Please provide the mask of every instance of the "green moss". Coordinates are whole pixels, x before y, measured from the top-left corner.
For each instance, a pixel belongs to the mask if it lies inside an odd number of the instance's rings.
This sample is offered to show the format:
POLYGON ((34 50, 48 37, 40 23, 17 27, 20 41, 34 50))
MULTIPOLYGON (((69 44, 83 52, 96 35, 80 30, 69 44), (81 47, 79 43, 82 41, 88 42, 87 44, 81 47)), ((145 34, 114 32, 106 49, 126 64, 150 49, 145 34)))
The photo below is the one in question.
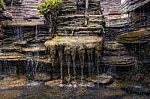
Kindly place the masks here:
POLYGON ((39 10, 39 13, 44 14, 50 13, 53 14, 57 14, 58 13, 58 9, 62 3, 62 0, 48 0, 39 5, 37 9, 39 10))
POLYGON ((4 0, 0 0, 0 6, 4 11, 6 8, 6 6, 4 2, 2 1, 4 0))

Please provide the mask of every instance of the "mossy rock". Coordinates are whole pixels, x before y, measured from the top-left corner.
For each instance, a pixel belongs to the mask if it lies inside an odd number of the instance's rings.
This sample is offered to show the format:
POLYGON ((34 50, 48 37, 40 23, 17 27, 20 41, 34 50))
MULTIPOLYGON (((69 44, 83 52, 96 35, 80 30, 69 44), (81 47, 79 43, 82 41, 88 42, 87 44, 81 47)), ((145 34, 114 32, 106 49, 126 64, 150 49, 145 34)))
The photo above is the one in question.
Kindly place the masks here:
POLYGON ((147 31, 143 30, 141 31, 136 31, 124 33, 118 36, 117 38, 117 42, 122 43, 141 43, 141 39, 145 36, 145 32, 147 31))

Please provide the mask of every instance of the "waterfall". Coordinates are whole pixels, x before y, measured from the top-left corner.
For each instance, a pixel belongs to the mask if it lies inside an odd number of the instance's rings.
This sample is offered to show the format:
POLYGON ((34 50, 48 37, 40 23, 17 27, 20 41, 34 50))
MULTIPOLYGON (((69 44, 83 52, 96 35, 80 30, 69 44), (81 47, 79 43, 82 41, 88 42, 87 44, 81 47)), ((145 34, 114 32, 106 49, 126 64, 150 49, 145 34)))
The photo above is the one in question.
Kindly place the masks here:
POLYGON ((14 31, 12 32, 16 33, 16 41, 20 41, 23 40, 23 35, 24 37, 21 25, 20 27, 14 27, 14 31))
POLYGON ((11 8, 13 8, 13 4, 14 0, 11 0, 11 8))
POLYGON ((100 66, 99 68, 100 62, 100 60, 101 54, 99 50, 95 50, 95 58, 96 62, 97 74, 99 75, 101 71, 100 70, 100 66))
POLYGON ((86 8, 85 13, 87 16, 89 5, 89 0, 86 0, 86 8))
POLYGON ((68 84, 70 82, 71 78, 71 73, 70 75, 71 71, 70 73, 71 60, 71 51, 69 47, 65 47, 65 49, 64 53, 66 56, 65 60, 66 58, 66 62, 68 70, 68 78, 69 76, 68 81, 69 81, 68 84))
POLYGON ((90 54, 92 54, 90 48, 87 52, 88 58, 88 75, 91 79, 92 72, 91 67, 91 59, 92 55, 90 54))
POLYGON ((32 79, 33 81, 34 77, 34 67, 33 54, 31 52, 27 52, 26 54, 28 58, 27 65, 26 64, 27 67, 26 68, 29 74, 28 75, 29 79, 32 79))
POLYGON ((63 58, 64 54, 64 46, 59 46, 57 47, 59 51, 58 52, 60 64, 60 71, 62 83, 63 83, 63 69, 64 57, 63 58))
POLYGON ((38 40, 38 37, 37 39, 38 35, 38 26, 36 24, 35 29, 35 40, 38 40))
POLYGON ((73 63, 73 68, 74 80, 76 83, 76 49, 72 49, 71 54, 72 59, 73 63))
POLYGON ((85 60, 85 55, 84 57, 85 53, 85 49, 80 49, 79 52, 79 56, 81 68, 81 84, 83 84, 83 77, 84 79, 83 75, 84 77, 84 72, 85 60))

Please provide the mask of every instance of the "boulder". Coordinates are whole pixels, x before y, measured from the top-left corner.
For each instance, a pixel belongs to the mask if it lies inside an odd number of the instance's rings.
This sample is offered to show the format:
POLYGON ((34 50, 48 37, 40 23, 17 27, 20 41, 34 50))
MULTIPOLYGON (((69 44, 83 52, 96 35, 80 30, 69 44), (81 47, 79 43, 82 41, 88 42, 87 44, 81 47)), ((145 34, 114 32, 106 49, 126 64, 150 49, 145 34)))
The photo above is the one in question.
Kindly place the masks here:
POLYGON ((13 88, 22 87, 26 85, 27 84, 26 77, 24 76, 20 76, 16 77, 10 77, 4 78, 4 79, 0 81, 0 86, 1 84, 0 89, 9 89, 13 88))
POLYGON ((45 82, 45 85, 48 86, 57 86, 61 84, 62 84, 62 80, 53 80, 45 82))
POLYGON ((43 81, 47 81, 51 79, 51 76, 45 73, 36 73, 34 79, 35 80, 43 81))
POLYGON ((95 83, 104 84, 109 84, 113 83, 114 80, 113 77, 106 74, 101 74, 103 75, 98 75, 95 77, 91 77, 89 80, 95 83))

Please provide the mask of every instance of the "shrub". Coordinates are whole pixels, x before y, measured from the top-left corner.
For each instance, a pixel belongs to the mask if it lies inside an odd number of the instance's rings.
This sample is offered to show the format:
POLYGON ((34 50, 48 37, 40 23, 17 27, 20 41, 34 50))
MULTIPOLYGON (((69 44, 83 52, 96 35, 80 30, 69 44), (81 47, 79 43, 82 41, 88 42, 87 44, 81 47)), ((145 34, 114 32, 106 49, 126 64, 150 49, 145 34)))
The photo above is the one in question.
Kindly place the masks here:
POLYGON ((62 0, 48 0, 39 5, 37 9, 39 10, 39 13, 44 14, 52 14, 53 15, 58 13, 58 10, 61 4, 62 4, 62 0))
POLYGON ((3 0, 0 0, 0 6, 4 11, 6 9, 5 2, 4 4, 3 0))

